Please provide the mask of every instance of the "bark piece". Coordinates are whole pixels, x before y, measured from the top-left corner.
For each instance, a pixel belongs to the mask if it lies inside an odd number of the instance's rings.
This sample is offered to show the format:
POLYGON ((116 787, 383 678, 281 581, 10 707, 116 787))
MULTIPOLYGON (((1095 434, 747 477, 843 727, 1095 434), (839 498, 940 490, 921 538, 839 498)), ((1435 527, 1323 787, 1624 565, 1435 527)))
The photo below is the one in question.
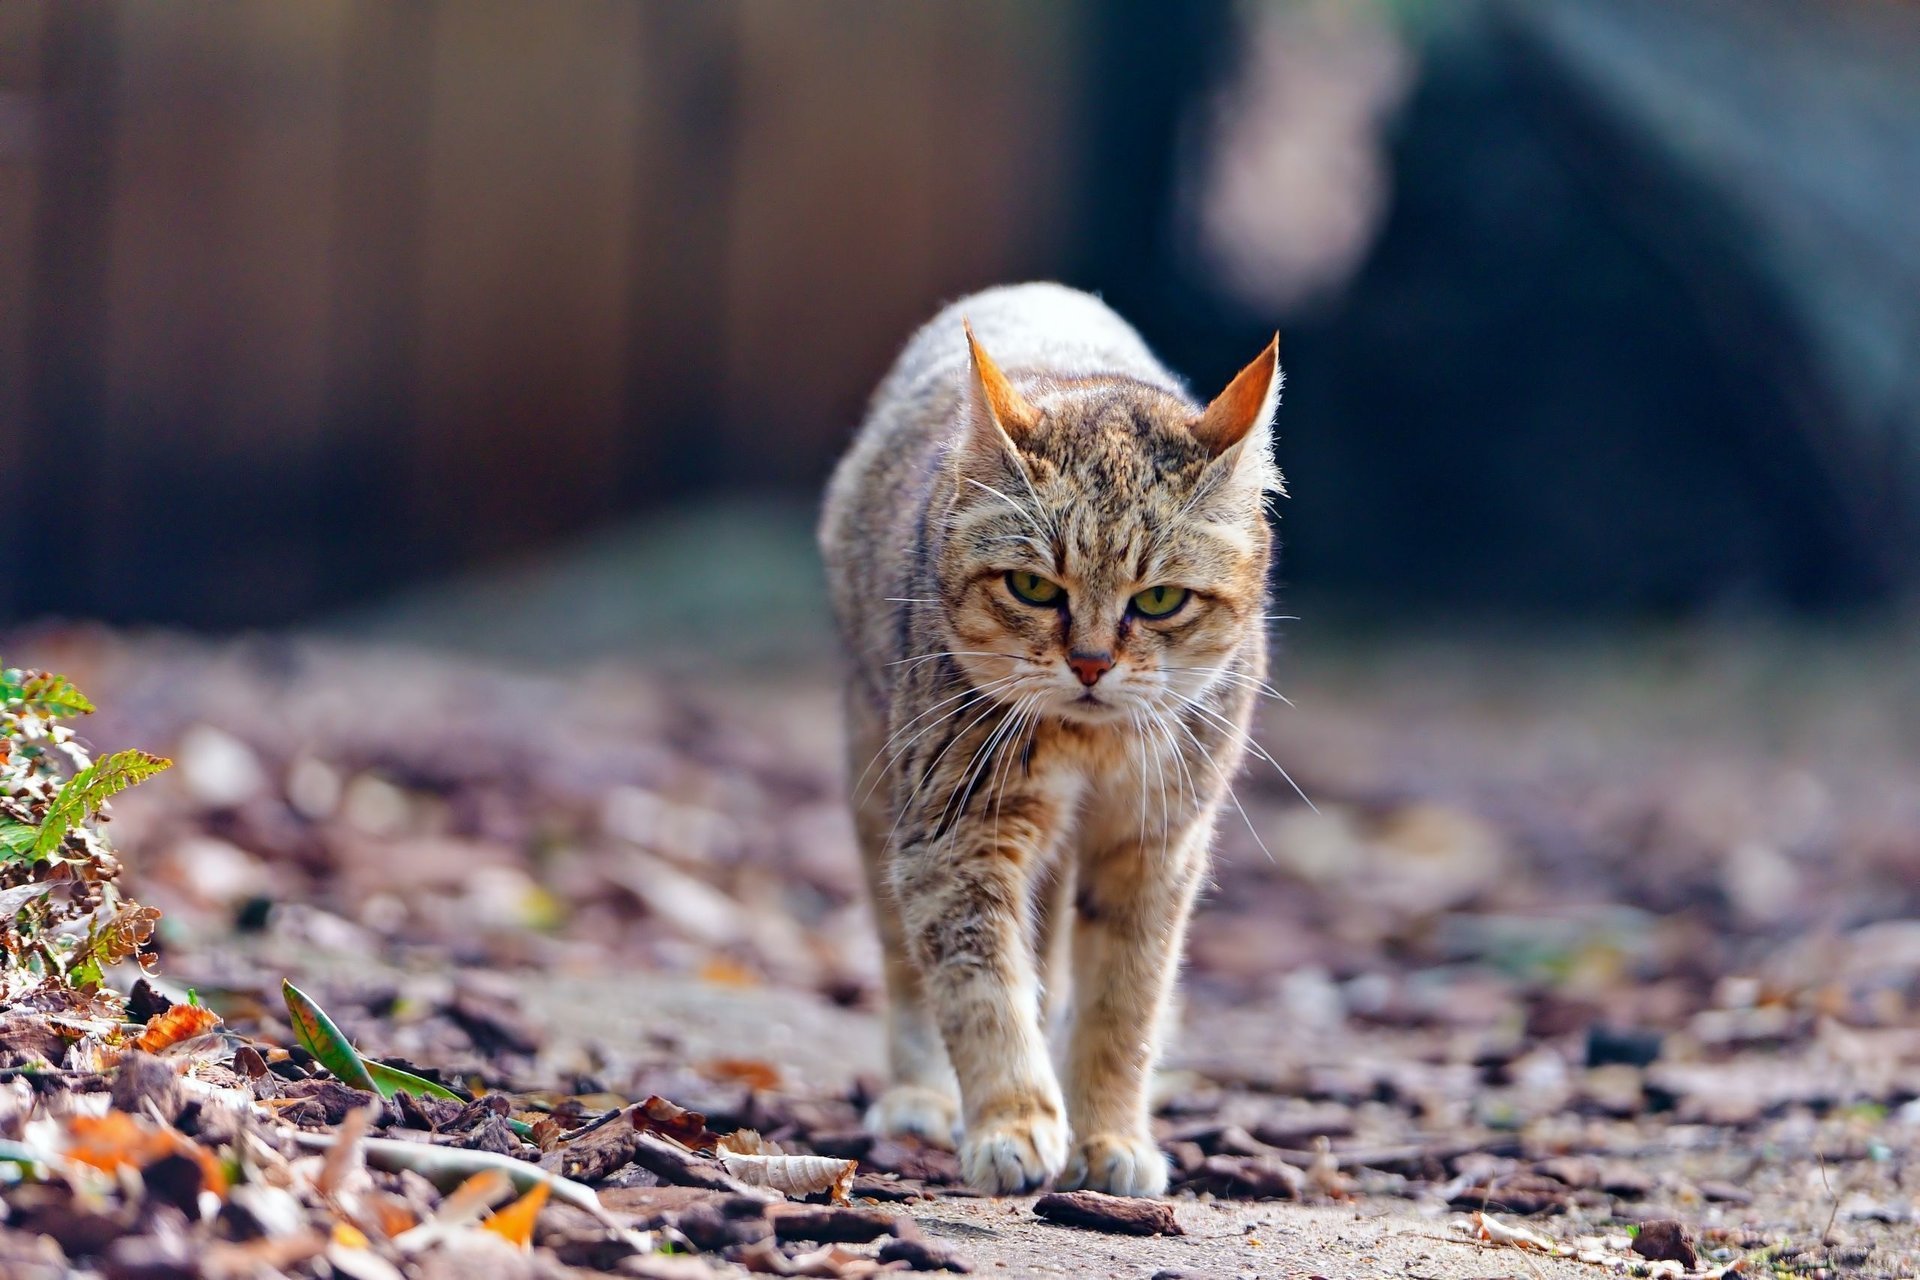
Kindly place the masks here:
POLYGON ((1254 1157, 1217 1155, 1207 1157, 1196 1171, 1185 1180, 1184 1186, 1226 1197, 1261 1199, 1300 1199, 1307 1179, 1301 1169, 1271 1156, 1254 1157))
POLYGON ((170 1065, 151 1055, 137 1050, 131 1050, 123 1055, 110 1089, 113 1108, 136 1115, 145 1115, 147 1103, 151 1103, 170 1124, 177 1119, 182 1108, 182 1093, 178 1077, 170 1065))
POLYGON ((668 1183, 744 1194, 750 1190, 745 1184, 728 1175, 716 1161, 682 1149, 656 1135, 638 1132, 632 1162, 668 1183))
POLYGON ((776 1211, 773 1221, 775 1235, 782 1241, 811 1241, 823 1243, 865 1243, 887 1235, 906 1234, 912 1230, 912 1220, 875 1210, 830 1207, 826 1208, 798 1208, 786 1211, 776 1211))
POLYGON ((678 1214, 672 1224, 699 1252, 712 1253, 736 1246, 750 1245, 766 1239, 772 1231, 764 1216, 749 1216, 728 1212, 726 1207, 716 1204, 700 1204, 678 1214))
POLYGON ((543 1157, 540 1163, 567 1177, 589 1184, 603 1180, 633 1161, 640 1137, 624 1113, 614 1120, 594 1128, 572 1141, 565 1141, 543 1157))
POLYGON ((903 1261, 914 1271, 947 1271, 964 1274, 972 1272, 972 1266, 960 1257, 945 1243, 917 1237, 896 1237, 882 1246, 875 1257, 884 1265, 903 1261))
POLYGON ((1093 1191, 1051 1192, 1040 1197, 1033 1206, 1036 1215, 1058 1224, 1115 1234, 1142 1235, 1185 1235, 1169 1204, 1158 1200, 1113 1196, 1093 1191))

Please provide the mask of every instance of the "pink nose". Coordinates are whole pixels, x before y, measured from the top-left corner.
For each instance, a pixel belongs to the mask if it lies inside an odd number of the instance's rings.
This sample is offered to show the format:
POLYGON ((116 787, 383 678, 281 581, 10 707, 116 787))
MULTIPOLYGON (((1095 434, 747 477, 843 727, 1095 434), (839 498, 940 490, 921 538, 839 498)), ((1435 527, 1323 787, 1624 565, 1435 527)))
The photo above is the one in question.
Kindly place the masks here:
POLYGON ((1113 665, 1112 655, 1108 653, 1084 653, 1076 652, 1069 655, 1067 662, 1083 686, 1092 687, 1113 665))

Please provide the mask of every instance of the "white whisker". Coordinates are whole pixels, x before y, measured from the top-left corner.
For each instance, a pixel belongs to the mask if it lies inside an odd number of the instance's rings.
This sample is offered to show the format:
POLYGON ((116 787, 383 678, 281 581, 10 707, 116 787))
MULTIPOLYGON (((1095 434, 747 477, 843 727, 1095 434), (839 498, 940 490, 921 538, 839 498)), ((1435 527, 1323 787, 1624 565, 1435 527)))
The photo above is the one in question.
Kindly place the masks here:
POLYGON ((1249 733, 1241 729, 1215 710, 1168 687, 1165 692, 1208 718, 1228 733, 1235 735, 1237 740, 1253 755, 1272 766, 1314 814, 1319 812, 1317 807, 1279 762, 1249 733))

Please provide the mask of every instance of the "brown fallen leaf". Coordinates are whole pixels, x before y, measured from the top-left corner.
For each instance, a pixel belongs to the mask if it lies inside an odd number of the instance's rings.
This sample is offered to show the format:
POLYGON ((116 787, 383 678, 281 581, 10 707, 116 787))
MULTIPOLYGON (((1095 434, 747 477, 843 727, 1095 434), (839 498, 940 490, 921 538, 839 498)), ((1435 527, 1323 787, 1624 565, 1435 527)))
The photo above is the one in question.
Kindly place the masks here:
POLYGON ((220 1017, 201 1005, 181 1004, 173 1006, 150 1019, 142 1033, 134 1043, 134 1047, 143 1052, 156 1054, 171 1045, 205 1034, 220 1024, 220 1017))
POLYGON ((658 1133, 694 1150, 711 1151, 718 1140, 717 1136, 708 1130, 704 1114, 681 1107, 657 1095, 651 1095, 629 1111, 632 1127, 643 1132, 658 1133))

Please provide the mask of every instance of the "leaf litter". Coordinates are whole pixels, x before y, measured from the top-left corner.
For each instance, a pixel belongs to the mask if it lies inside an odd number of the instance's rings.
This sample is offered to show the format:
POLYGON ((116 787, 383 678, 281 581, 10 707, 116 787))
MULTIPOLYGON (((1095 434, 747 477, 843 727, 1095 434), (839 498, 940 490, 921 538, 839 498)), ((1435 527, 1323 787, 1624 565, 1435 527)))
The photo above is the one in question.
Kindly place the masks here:
MULTIPOLYGON (((856 1012, 873 1007, 875 970, 820 707, 811 692, 745 713, 640 679, 569 683, 365 651, 138 648, 95 635, 59 658, 106 704, 100 737, 217 756, 190 788, 164 777, 114 800, 142 899, 165 909, 168 978, 197 985, 220 1021, 200 1026, 180 988, 154 979, 131 1025, 65 1007, 0 1019, 0 1164, 13 1171, 0 1249, 53 1247, 66 1262, 117 1267, 189 1251, 205 1272, 268 1265, 288 1274, 415 1275, 442 1257, 655 1274, 836 1274, 965 1260, 966 1243, 923 1239, 914 1219, 964 1193, 950 1152, 859 1133, 872 1082, 762 1038, 710 1045, 671 1023, 615 1028, 581 1047, 553 1044, 519 974, 585 964, 613 985, 625 969, 676 973, 769 1010, 796 993, 856 1012), (73 1120, 114 1115, 106 1159, 111 1173, 67 1156, 73 1120), (692 917, 634 878, 661 865, 705 887, 692 917), (116 1046, 150 1032, 177 1095, 116 1046), (796 1193, 812 1215, 884 1214, 894 1235, 851 1217, 783 1230, 796 1193), (326 697, 355 684, 384 691, 343 718, 326 697), (566 725, 535 753, 510 747, 530 724, 566 725), (223 1201, 215 1178, 168 1133, 231 1172, 223 1201), (316 956, 355 954, 380 966, 314 965, 316 956)), ((1219 889, 1196 924, 1188 997, 1193 1031, 1159 1089, 1156 1121, 1183 1215, 1248 1197, 1468 1215, 1451 1240, 1627 1275, 1909 1273, 1916 1204, 1907 1156, 1920 1132, 1920 936, 1903 924, 1920 911, 1920 809, 1900 754, 1880 742, 1809 781, 1730 740, 1620 750, 1622 688, 1554 689, 1551 716, 1580 717, 1587 739, 1563 750, 1549 732, 1425 697, 1426 666, 1402 680, 1390 667, 1321 701, 1344 707, 1275 719, 1268 745, 1311 760, 1317 817, 1250 779, 1240 790, 1278 861, 1246 856, 1224 835, 1219 889), (1634 1249, 1647 1223, 1679 1220, 1695 1264, 1634 1249), (1728 850, 1785 839, 1794 897, 1767 896, 1781 857, 1728 850)), ((1852 705, 1814 709, 1809 735, 1831 744, 1852 705)))

